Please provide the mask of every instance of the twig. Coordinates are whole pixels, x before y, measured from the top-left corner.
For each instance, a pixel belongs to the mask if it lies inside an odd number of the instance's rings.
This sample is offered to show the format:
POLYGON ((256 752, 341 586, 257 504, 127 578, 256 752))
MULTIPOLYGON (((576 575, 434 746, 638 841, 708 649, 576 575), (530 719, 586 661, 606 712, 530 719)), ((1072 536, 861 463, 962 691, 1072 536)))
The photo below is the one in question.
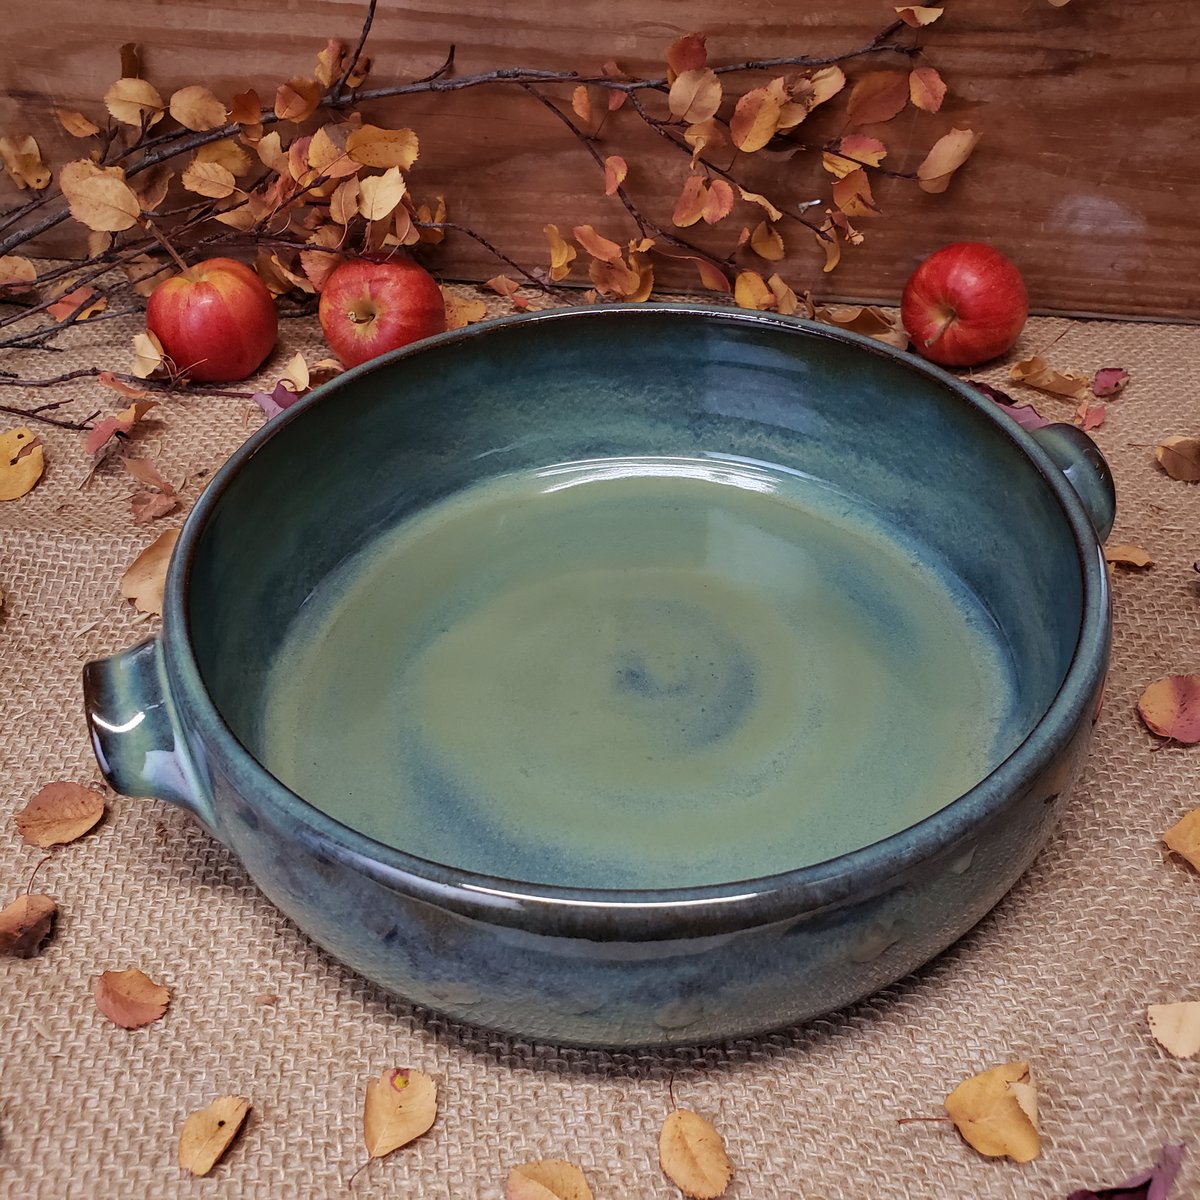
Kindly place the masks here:
POLYGON ((34 410, 27 410, 16 407, 0 404, 0 412, 43 423, 57 427, 74 431, 85 431, 91 427, 91 422, 99 413, 94 413, 83 422, 66 421, 44 415, 34 410))
POLYGON ((441 222, 413 222, 420 228, 442 229, 458 232, 472 239, 495 257, 523 275, 534 286, 544 292, 561 298, 565 295, 560 289, 556 289, 501 251, 487 239, 469 227, 450 221, 441 222))
POLYGON ((330 101, 336 103, 340 98, 347 81, 357 65, 363 50, 373 22, 377 4, 377 0, 369 0, 368 7, 361 29, 357 44, 352 54, 347 60, 346 64, 341 74, 330 90, 329 95, 330 101))

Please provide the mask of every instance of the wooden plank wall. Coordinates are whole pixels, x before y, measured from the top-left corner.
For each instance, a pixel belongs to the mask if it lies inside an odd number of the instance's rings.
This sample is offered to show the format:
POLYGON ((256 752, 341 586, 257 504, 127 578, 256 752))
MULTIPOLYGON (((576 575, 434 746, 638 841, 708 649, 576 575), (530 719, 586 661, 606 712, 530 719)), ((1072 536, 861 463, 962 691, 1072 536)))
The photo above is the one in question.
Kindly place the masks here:
MULTIPOLYGON (((913 169, 933 139, 956 124, 984 132, 976 156, 944 196, 926 196, 905 180, 880 180, 874 192, 884 216, 865 223, 868 241, 827 278, 813 237, 793 225, 783 274, 796 287, 848 298, 895 300, 909 271, 924 254, 949 240, 988 239, 1020 263, 1037 310, 1200 319, 1200 172, 1193 149, 1200 143, 1200 5, 1191 0, 1075 0, 1060 9, 1044 0, 950 1, 945 18, 922 35, 927 61, 940 68, 952 91, 940 114, 907 112, 880 130, 893 151, 888 165, 913 169)), ((226 98, 250 82, 268 96, 278 81, 311 71, 315 52, 329 35, 354 41, 365 7, 356 0, 283 0, 251 4, 204 0, 115 0, 90 6, 69 0, 7 0, 0 63, 0 133, 34 132, 54 163, 75 153, 49 113, 54 103, 101 115, 98 99, 117 74, 117 46, 131 40, 145 46, 146 75, 164 91, 202 80, 226 98)), ((776 54, 839 52, 863 43, 892 20, 893 7, 879 0, 676 0, 382 0, 370 41, 374 85, 425 75, 456 45, 458 74, 516 65, 594 71, 610 57, 634 73, 661 74, 662 51, 680 32, 705 31, 713 64, 776 54)), ((377 103, 368 111, 376 121, 414 126, 424 149, 411 181, 415 193, 446 193, 451 214, 531 266, 545 261, 544 223, 568 227, 587 221, 614 236, 628 236, 631 226, 617 202, 604 197, 598 169, 553 116, 512 85, 377 103)), ((600 149, 628 158, 631 190, 650 213, 665 222, 688 164, 624 110, 607 122, 600 149)), ((790 202, 828 194, 828 178, 802 154, 755 167, 750 179, 790 202)), ((497 264, 466 239, 451 236, 434 264, 448 278, 486 278, 497 264)), ((692 286, 690 269, 660 272, 664 282, 692 286)))

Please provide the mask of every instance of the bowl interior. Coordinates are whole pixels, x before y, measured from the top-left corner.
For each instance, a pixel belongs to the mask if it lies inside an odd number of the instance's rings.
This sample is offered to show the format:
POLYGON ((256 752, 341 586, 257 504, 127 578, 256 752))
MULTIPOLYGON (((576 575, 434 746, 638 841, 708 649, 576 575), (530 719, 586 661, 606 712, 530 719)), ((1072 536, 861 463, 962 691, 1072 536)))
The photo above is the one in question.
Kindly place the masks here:
POLYGON ((910 826, 976 784, 1030 733, 1062 684, 1079 636, 1083 582, 1072 532, 1053 492, 1004 429, 942 380, 895 356, 810 326, 727 313, 632 309, 567 313, 469 331, 336 382, 288 419, 226 483, 200 534, 190 574, 187 616, 201 675, 218 711, 247 750, 309 802, 375 838, 425 858, 499 877, 587 887, 670 887, 754 878, 834 857, 910 826))

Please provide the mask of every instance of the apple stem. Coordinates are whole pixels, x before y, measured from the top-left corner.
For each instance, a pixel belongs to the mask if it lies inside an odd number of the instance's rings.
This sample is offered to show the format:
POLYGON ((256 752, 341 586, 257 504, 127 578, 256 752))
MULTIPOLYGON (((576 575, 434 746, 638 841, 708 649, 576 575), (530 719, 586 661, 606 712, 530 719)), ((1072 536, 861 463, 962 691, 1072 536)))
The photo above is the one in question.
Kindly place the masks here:
POLYGON ((952 309, 947 309, 935 334, 923 342, 924 347, 928 348, 937 342, 944 334, 957 317, 956 310, 952 309))
POLYGON ((182 271, 187 271, 189 268, 187 263, 175 249, 164 233, 157 227, 149 216, 145 216, 144 222, 147 229, 159 244, 182 271))

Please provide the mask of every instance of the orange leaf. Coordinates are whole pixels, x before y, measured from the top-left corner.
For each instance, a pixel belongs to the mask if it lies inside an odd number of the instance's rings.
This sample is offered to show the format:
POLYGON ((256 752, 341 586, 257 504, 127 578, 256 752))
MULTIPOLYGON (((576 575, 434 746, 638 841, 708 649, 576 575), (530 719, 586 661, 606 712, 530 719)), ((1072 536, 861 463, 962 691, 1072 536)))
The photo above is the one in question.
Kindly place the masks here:
POLYGON ((775 300, 776 311, 784 315, 791 315, 795 313, 799 303, 795 293, 782 279, 778 274, 772 274, 767 281, 768 286, 775 300))
POLYGON ((605 158, 604 164, 605 170, 605 194, 611 196, 615 194, 627 176, 627 164, 623 157, 613 155, 605 158))
POLYGON ((722 87, 718 76, 710 68, 699 68, 680 73, 671 85, 668 100, 669 109, 674 116, 690 124, 704 122, 715 116, 722 99, 722 87))
POLYGON ((863 169, 859 168, 833 183, 832 192, 834 204, 849 217, 878 215, 879 211, 874 202, 869 179, 863 169))
POLYGON ((1190 745, 1200 742, 1200 675, 1181 674, 1167 676, 1152 683, 1143 691, 1137 703, 1138 714, 1151 732, 1180 743, 1190 745))
POLYGON ((99 127, 93 122, 78 111, 56 108, 54 112, 63 128, 72 136, 82 138, 91 136, 99 132, 99 127))
POLYGON ((1200 482, 1200 438, 1175 435, 1166 438, 1155 447, 1155 456, 1158 463, 1172 479, 1185 482, 1200 482))
POLYGON ((437 1115, 437 1088, 434 1080, 421 1071, 413 1069, 391 1069, 368 1081, 363 1116, 365 1144, 371 1158, 386 1156, 424 1134, 432 1127, 437 1115))
POLYGON ((744 94, 739 100, 729 124, 730 136, 734 145, 743 152, 752 153, 766 145, 778 130, 783 106, 780 89, 768 86, 753 89, 744 94))
POLYGON ((1035 355, 1010 366, 1009 377, 1013 380, 1049 394, 1080 401, 1085 399, 1089 390, 1089 380, 1072 372, 1059 371, 1053 368, 1041 356, 1035 355))
POLYGON ((684 139, 693 149, 692 164, 694 168, 701 154, 706 151, 712 152, 722 149, 728 144, 722 127, 715 119, 711 118, 705 121, 693 124, 684 130, 684 139))
POLYGON ((937 70, 931 67, 920 67, 913 70, 909 75, 910 98, 913 105, 926 111, 936 112, 940 109, 947 91, 947 87, 937 70))
POLYGON ((1182 857, 1196 870, 1200 872, 1200 809, 1193 809, 1187 813, 1170 829, 1163 834, 1161 839, 1170 851, 1182 857))
POLYGON ((924 6, 895 7, 896 14, 908 25, 914 27, 919 27, 928 25, 939 19, 943 14, 944 10, 940 7, 924 6))
POLYGON ((510 1170, 506 1183, 505 1200, 593 1200, 593 1194, 581 1170, 573 1164, 563 1160, 540 1160, 517 1165, 510 1170))
POLYGON ((347 136, 346 149, 354 161, 366 166, 385 168, 397 168, 408 171, 419 157, 419 138, 413 130, 408 128, 387 129, 371 125, 364 125, 347 136))
POLYGON ((660 1164, 665 1174, 692 1200, 714 1200, 724 1194, 729 1185, 733 1169, 719 1134, 709 1122, 695 1113, 685 1109, 675 1109, 667 1117, 660 1132, 659 1145, 660 1164))
POLYGON ((171 97, 169 104, 170 114, 178 123, 192 131, 207 131, 223 127, 227 123, 225 105, 204 85, 192 85, 178 90, 171 97))
POLYGON ((779 261, 785 256, 785 249, 782 237, 773 226, 764 221, 758 224, 751 235, 750 244, 754 252, 760 257, 769 261, 779 261))
POLYGON ((1110 546, 1106 545, 1103 549, 1105 559, 1109 564, 1141 569, 1154 565, 1154 560, 1146 550, 1139 545, 1122 543, 1110 546))
POLYGON ((166 576, 172 552, 179 535, 179 529, 170 529, 161 534, 137 556, 121 577, 120 588, 122 596, 132 601, 138 611, 161 616, 166 576))
POLYGON ((852 89, 847 105, 847 116, 852 124, 861 125, 881 123, 891 120, 905 107, 909 99, 909 87, 908 72, 894 70, 880 70, 866 75, 859 79, 852 89))
POLYGON ((486 281, 485 285, 501 296, 511 297, 518 291, 521 286, 504 274, 501 274, 486 281))
POLYGON ((677 201, 672 217, 672 223, 679 227, 688 227, 696 223, 703 214, 706 197, 705 181, 701 175, 690 175, 686 180, 677 201))
MULTIPOLYGON (((95 454, 118 434, 128 434, 134 425, 139 421, 151 410, 157 406, 158 402, 153 400, 141 398, 116 415, 98 422, 85 436, 84 447, 86 453, 95 454)), ((108 385, 117 390, 123 390, 129 386, 114 381, 108 385)), ((136 393, 137 389, 129 388, 129 392, 136 393)), ((146 393, 142 392, 140 396, 145 397, 146 393)))
POLYGON ((250 1110, 250 1102, 243 1097, 230 1095, 218 1098, 206 1108, 188 1115, 182 1128, 178 1150, 178 1164, 198 1177, 207 1175, 226 1152, 240 1130, 250 1110))
POLYGON ((579 85, 572 92, 572 108, 576 115, 586 124, 590 123, 592 119, 592 108, 587 86, 579 85))
POLYGON ((322 91, 320 85, 313 79, 300 77, 291 79, 277 88, 274 111, 278 119, 301 123, 314 113, 320 102, 322 91))
POLYGON ((352 159, 348 152, 348 139, 352 130, 346 125, 329 124, 320 128, 314 134, 307 148, 307 163, 322 176, 337 178, 355 175, 359 169, 359 164, 352 159))
POLYGON ((917 170, 919 185, 925 192, 940 193, 945 191, 953 174, 970 156, 979 140, 980 135, 968 129, 955 128, 937 141, 917 170))
POLYGON ((621 262, 621 246, 598 234, 590 224, 575 227, 573 233, 576 240, 584 250, 595 258, 607 262, 621 262))
POLYGON ((323 87, 330 88, 340 75, 345 63, 345 45, 338 39, 328 38, 324 49, 317 53, 317 65, 313 75, 323 87))
POLYGON ((51 317, 60 322, 73 317, 78 321, 85 320, 92 315, 104 310, 107 306, 106 298, 89 286, 83 286, 65 293, 46 310, 51 317))
POLYGON ((741 271, 735 280, 734 293, 735 302, 739 307, 758 310, 769 310, 774 306, 775 298, 772 292, 759 273, 751 271, 741 271))
POLYGON ((814 230, 814 236, 825 255, 825 263, 823 267, 823 272, 828 273, 834 270, 841 260, 841 243, 836 229, 832 220, 827 218, 819 233, 814 230))
POLYGON ((840 67, 833 65, 818 70, 809 77, 808 82, 813 90, 807 101, 810 110, 830 99, 844 88, 846 81, 846 77, 840 67))
POLYGON ((165 111, 165 105, 159 93, 148 81, 139 78, 125 77, 116 81, 105 93, 104 100, 108 111, 117 121, 140 129, 143 125, 150 126, 161 120, 165 111))
POLYGON ((442 288, 448 330, 462 328, 469 324, 483 319, 487 314, 486 305, 481 299, 461 297, 442 288))
POLYGON ((24 894, 0 910, 0 957, 30 958, 36 956, 50 932, 57 906, 51 897, 40 894, 24 894))
POLYGON ((666 61, 668 68, 668 84, 673 83, 676 77, 688 71, 701 70, 707 66, 706 35, 701 33, 690 33, 676 40, 666 51, 666 61))
POLYGON ((1040 1141, 1036 1124, 1036 1107, 1028 1065, 1024 1061, 993 1067, 963 1082, 945 1100, 946 1110, 966 1141, 981 1154, 991 1157, 1006 1156, 1020 1163, 1031 1161, 1040 1153, 1040 1141))
POLYGON ((878 167, 887 154, 886 146, 878 139, 859 134, 851 134, 839 140, 834 151, 825 151, 822 156, 822 163, 825 169, 838 178, 842 178, 864 165, 878 167))
POLYGON ((731 212, 734 201, 734 196, 732 188, 724 179, 714 179, 709 181, 707 193, 702 214, 703 219, 708 225, 716 224, 731 212))
POLYGON ((556 225, 548 224, 543 229, 549 243, 550 255, 550 263, 549 274, 552 281, 560 281, 568 276, 571 271, 571 264, 577 256, 576 249, 562 238, 556 225))
POLYGON ((105 813, 105 797, 92 788, 69 782, 55 782, 43 786, 15 816, 17 828, 26 844, 44 848, 73 842, 94 827, 105 813))
POLYGON ((231 108, 229 115, 231 121, 244 126, 257 124, 261 121, 262 113, 262 104, 257 93, 253 88, 233 96, 231 108))
POLYGON ((696 268, 702 284, 706 289, 729 294, 732 289, 729 281, 722 268, 716 263, 700 255, 693 254, 670 247, 661 247, 658 252, 665 257, 694 264, 696 268))
POLYGON ((0 435, 0 502, 18 499, 28 493, 42 476, 44 469, 44 452, 41 440, 26 427, 17 427, 0 435))
POLYGON ((95 1002, 100 1012, 120 1027, 128 1029, 137 1028, 156 1021, 164 1015, 170 999, 170 992, 166 987, 156 984, 138 968, 118 972, 106 971, 97 978, 94 993, 95 1002))

